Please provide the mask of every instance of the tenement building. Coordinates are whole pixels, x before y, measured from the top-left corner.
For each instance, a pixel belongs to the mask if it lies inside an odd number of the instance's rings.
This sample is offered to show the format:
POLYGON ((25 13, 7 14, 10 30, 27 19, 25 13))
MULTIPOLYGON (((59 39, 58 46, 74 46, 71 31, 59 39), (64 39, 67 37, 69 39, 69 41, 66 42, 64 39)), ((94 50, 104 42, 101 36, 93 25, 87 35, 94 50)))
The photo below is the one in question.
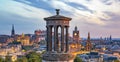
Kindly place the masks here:
POLYGON ((59 11, 61 10, 57 9, 56 10, 56 15, 54 16, 48 17, 43 19, 46 21, 47 33, 47 41, 46 39, 47 43, 46 47, 47 45, 46 52, 42 57, 42 62, 73 62, 73 61, 75 57, 75 56, 70 53, 69 51, 68 36, 69 22, 71 19, 71 18, 59 15, 59 11), (61 30, 61 35, 60 33, 61 38, 59 40, 58 31, 59 27, 61 30), (54 32, 54 36, 52 36, 52 32, 54 32), (52 37, 54 37, 54 40, 52 40, 52 37))

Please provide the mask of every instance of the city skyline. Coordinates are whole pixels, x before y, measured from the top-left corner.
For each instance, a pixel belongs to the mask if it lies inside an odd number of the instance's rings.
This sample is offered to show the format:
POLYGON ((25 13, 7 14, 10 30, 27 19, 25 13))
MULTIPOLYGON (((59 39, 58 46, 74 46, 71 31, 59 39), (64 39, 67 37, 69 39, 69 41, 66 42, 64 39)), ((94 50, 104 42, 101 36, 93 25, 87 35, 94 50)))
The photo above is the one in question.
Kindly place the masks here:
POLYGON ((44 20, 42 19, 44 18, 53 15, 55 15, 55 12, 52 11, 57 8, 60 9, 61 9, 60 14, 63 15, 68 16, 72 18, 72 20, 70 24, 70 30, 69 32, 72 36, 72 31, 73 31, 75 26, 77 26, 79 31, 80 31, 80 37, 87 37, 87 33, 90 32, 92 38, 95 37, 108 37, 111 35, 115 38, 119 38, 120 36, 120 28, 119 30, 120 24, 120 8, 118 8, 120 5, 120 1, 118 0, 83 0, 79 1, 75 0, 39 0, 8 0, 10 1, 4 0, 0 0, 0 20, 0 30, 1 28, 0 34, 11 34, 11 28, 12 24, 14 24, 16 33, 20 34, 23 33, 34 33, 34 30, 38 29, 45 30, 46 30, 45 24, 46 25, 44 20))

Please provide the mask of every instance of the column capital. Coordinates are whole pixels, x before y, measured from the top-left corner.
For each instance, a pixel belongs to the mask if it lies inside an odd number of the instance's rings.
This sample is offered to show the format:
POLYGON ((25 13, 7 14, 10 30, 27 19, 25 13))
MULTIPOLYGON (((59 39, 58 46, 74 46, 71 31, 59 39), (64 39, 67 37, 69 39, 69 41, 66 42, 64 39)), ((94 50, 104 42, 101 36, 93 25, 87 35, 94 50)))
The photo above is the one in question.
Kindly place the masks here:
POLYGON ((67 28, 69 28, 69 26, 64 26, 67 28))
POLYGON ((53 27, 53 25, 48 25, 45 27, 53 27))
POLYGON ((66 27, 63 25, 59 26, 62 27, 66 27))
POLYGON ((47 25, 46 28, 48 27, 47 25))

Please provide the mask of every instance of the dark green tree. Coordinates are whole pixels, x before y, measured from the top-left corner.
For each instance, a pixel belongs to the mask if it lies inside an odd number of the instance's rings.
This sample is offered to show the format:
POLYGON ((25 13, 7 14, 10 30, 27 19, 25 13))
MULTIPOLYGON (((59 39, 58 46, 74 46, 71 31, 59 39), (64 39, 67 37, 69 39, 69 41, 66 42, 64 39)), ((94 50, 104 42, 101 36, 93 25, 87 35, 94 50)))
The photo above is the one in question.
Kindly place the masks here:
POLYGON ((40 53, 32 52, 26 55, 27 59, 28 57, 28 62, 42 62, 41 55, 40 53))
POLYGON ((28 62, 28 59, 25 57, 21 57, 23 58, 18 58, 16 62, 28 62))
POLYGON ((78 57, 77 56, 74 60, 74 62, 82 62, 82 60, 78 57))
POLYGON ((22 46, 22 49, 26 51, 30 50, 34 47, 32 46, 22 46))
POLYGON ((5 58, 5 62, 12 62, 11 57, 12 56, 7 55, 5 58))
POLYGON ((1 56, 0 58, 0 62, 4 62, 4 60, 1 56))
POLYGON ((120 62, 119 60, 115 60, 114 62, 120 62))

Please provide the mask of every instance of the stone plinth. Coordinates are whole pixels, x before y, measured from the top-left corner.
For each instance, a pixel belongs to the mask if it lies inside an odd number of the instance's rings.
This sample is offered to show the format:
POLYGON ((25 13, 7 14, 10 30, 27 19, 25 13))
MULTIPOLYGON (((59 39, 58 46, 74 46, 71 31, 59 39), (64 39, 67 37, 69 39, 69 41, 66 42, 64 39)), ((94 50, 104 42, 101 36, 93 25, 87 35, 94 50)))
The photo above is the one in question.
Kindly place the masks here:
POLYGON ((42 62, 74 62, 75 55, 68 53, 48 53, 48 52, 44 54, 42 58, 43 59, 42 62))

